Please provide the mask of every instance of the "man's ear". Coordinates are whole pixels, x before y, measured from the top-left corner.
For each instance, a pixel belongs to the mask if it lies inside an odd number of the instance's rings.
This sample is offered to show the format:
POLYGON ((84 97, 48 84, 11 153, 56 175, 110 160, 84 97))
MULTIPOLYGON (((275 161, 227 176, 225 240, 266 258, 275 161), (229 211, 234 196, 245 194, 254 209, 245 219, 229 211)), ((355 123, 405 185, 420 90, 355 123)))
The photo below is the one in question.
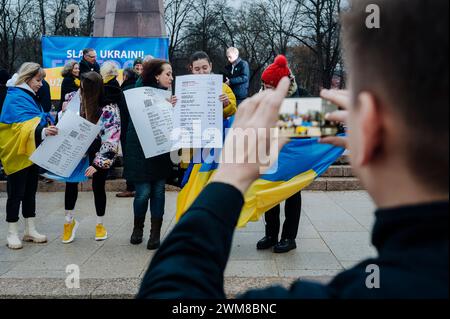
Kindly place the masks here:
POLYGON ((377 154, 376 153, 379 149, 381 145, 383 128, 382 129, 383 122, 381 109, 377 102, 377 100, 373 94, 369 92, 361 92, 358 97, 357 103, 358 111, 358 123, 361 136, 357 140, 361 144, 357 146, 359 151, 356 159, 358 166, 364 166, 372 162, 377 154))

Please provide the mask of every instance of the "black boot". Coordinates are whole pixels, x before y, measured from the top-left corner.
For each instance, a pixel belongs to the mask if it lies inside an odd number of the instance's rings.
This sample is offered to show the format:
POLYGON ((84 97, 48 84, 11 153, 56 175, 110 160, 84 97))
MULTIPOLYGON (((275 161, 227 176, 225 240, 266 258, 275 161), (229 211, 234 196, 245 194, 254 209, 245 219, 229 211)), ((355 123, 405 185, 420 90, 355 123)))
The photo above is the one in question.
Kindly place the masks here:
POLYGON ((161 218, 151 218, 151 226, 150 237, 147 245, 147 249, 152 250, 159 248, 160 244, 160 233, 162 225, 163 219, 161 218))
POLYGON ((273 251, 275 253, 285 253, 297 248, 296 244, 295 239, 281 239, 279 243, 278 243, 274 246, 273 251))
POLYGON ((257 249, 260 250, 265 250, 270 248, 277 244, 277 238, 272 236, 266 236, 259 241, 258 241, 257 245, 257 249))
POLYGON ((136 217, 135 215, 134 220, 134 226, 132 234, 130 239, 130 243, 134 245, 138 245, 138 244, 142 243, 143 239, 143 232, 145 219, 145 215, 144 217, 136 217))

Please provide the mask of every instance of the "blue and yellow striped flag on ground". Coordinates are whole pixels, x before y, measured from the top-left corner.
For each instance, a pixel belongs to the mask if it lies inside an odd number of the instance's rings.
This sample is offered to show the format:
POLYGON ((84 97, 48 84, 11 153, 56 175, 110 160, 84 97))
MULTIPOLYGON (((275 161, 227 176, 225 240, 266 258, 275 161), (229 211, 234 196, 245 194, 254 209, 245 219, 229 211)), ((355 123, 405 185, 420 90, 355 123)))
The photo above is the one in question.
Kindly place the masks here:
MULTIPOLYGON (((291 141, 281 150, 276 167, 271 174, 262 175, 258 180, 253 183, 245 195, 245 203, 238 222, 238 227, 244 227, 249 222, 258 221, 263 214, 275 206, 311 184, 314 180, 325 172, 343 153, 344 149, 318 143, 318 139, 298 139, 291 141)), ((209 182, 214 173, 218 167, 217 163, 202 163, 198 164, 192 164, 187 172, 190 175, 188 181, 178 196, 176 216, 177 220, 184 214, 203 189, 209 182)))

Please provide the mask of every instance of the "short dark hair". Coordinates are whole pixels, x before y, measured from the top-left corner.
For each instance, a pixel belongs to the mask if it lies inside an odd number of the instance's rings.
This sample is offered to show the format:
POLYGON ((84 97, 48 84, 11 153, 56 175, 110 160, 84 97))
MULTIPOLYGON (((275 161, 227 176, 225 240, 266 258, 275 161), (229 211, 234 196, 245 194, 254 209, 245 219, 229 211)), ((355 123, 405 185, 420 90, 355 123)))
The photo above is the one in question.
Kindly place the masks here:
POLYGON ((353 0, 349 12, 343 15, 343 39, 350 82, 355 98, 360 92, 367 91, 373 93, 380 105, 388 109, 398 119, 399 127, 404 128, 401 133, 404 143, 400 145, 398 151, 404 154, 409 169, 417 180, 435 190, 448 192, 449 136, 448 124, 449 108, 449 66, 448 62, 449 40, 448 26, 449 0, 353 0), (367 28, 366 21, 369 15, 366 11, 369 5, 377 5, 380 10, 380 28, 367 28))
POLYGON ((193 53, 190 58, 189 61, 189 66, 192 66, 194 62, 200 60, 205 59, 209 62, 207 63, 211 63, 210 57, 209 56, 206 52, 202 51, 198 51, 194 53, 193 53))
POLYGON ((141 75, 142 79, 142 82, 144 86, 158 87, 158 82, 157 84, 156 76, 160 75, 163 71, 164 70, 163 68, 166 64, 170 65, 170 62, 165 60, 158 59, 154 59, 152 60, 144 63, 143 66, 143 70, 141 75))
POLYGON ((92 48, 85 48, 83 51, 83 56, 89 54, 87 53, 91 52, 96 50, 92 48))

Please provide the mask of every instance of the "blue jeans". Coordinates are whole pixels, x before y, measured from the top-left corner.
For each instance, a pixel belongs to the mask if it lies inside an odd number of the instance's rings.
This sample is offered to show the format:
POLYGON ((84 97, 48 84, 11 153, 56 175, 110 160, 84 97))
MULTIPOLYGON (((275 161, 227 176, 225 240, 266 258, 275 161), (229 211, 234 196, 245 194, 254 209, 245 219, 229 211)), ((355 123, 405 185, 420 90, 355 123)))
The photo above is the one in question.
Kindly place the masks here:
POLYGON ((145 217, 149 204, 150 199, 150 210, 152 218, 162 218, 164 214, 165 200, 165 180, 159 180, 157 181, 141 183, 135 183, 135 191, 136 191, 133 205, 135 217, 145 217))

